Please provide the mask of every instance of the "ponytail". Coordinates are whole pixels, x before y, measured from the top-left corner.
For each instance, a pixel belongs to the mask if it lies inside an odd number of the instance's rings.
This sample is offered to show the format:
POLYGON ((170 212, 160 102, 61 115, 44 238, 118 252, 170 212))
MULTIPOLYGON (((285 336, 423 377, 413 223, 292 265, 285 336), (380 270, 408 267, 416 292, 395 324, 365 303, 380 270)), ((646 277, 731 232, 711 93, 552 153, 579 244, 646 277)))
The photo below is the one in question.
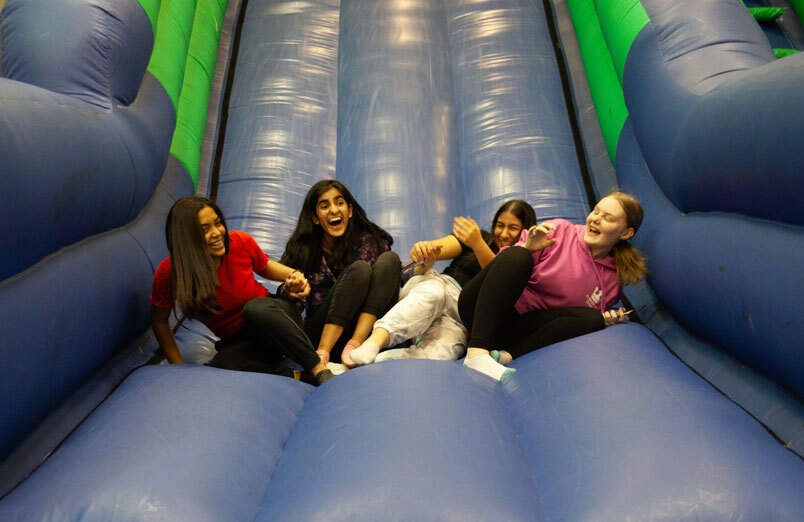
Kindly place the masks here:
MULTIPOLYGON (((626 240, 620 240, 612 249, 615 261, 618 281, 622 286, 634 284, 645 278, 648 272, 646 258, 643 254, 626 240)), ((633 229, 635 235, 642 224, 644 213, 643 209, 637 198, 625 192, 617 191, 605 196, 615 198, 623 209, 626 217, 627 226, 633 229)))
POLYGON ((634 284, 644 279, 648 271, 646 261, 646 257, 637 249, 627 241, 621 240, 613 247, 613 251, 618 281, 620 285, 624 286, 634 284))

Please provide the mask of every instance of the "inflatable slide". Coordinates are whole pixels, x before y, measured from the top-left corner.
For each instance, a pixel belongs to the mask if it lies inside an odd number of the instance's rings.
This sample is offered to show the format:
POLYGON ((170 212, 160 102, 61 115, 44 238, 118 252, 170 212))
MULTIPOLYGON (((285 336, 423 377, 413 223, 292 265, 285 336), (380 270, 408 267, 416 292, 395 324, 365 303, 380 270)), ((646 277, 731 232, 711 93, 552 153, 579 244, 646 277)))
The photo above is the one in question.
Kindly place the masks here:
POLYGON ((799 95, 804 77, 804 3, 798 1, 674 0, 0 0, 0 212, 8 240, 0 258, 0 520, 800 520, 804 515, 804 313, 804 218, 804 99, 799 95), (151 276, 166 252, 163 221, 173 200, 195 193, 215 196, 232 229, 247 230, 273 259, 281 255, 308 187, 331 176, 345 182, 371 217, 395 237, 394 250, 404 258, 415 241, 449 233, 453 215, 470 215, 486 227, 500 202, 517 196, 532 203, 540 220, 558 218, 582 222, 592 202, 617 186, 640 197, 647 215, 634 243, 649 256, 649 280, 625 292, 635 320, 532 352, 512 362, 517 372, 502 384, 452 361, 396 360, 359 367, 317 388, 284 377, 215 369, 200 364, 213 342, 198 324, 176 325, 182 347, 198 364, 164 365, 148 325, 151 276))

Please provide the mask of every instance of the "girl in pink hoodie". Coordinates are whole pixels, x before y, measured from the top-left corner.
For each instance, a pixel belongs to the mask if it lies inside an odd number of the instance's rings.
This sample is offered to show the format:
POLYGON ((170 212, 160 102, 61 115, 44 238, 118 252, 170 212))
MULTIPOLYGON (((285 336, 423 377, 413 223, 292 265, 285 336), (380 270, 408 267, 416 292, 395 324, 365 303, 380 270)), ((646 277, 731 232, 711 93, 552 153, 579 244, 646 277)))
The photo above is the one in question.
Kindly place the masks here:
POLYGON ((464 286, 459 301, 459 314, 470 335, 465 365, 501 381, 515 371, 492 359, 489 350, 495 347, 506 347, 499 358, 503 363, 546 345, 601 329, 607 325, 622 322, 626 316, 626 309, 610 310, 619 301, 622 286, 640 281, 647 272, 644 257, 627 241, 635 234, 642 222, 643 210, 636 198, 623 192, 614 192, 601 199, 588 216, 584 225, 575 225, 563 219, 552 220, 524 231, 516 245, 503 251, 479 274, 464 286))

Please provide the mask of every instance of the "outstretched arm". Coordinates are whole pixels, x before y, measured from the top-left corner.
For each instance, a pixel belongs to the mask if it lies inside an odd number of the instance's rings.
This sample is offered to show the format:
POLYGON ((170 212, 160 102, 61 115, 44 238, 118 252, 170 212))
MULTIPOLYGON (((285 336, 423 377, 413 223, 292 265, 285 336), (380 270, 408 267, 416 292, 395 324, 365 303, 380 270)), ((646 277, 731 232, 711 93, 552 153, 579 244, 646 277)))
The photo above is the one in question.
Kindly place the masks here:
POLYGON ((282 290, 290 297, 294 299, 304 299, 309 295, 310 287, 304 275, 299 271, 275 261, 269 260, 265 269, 257 274, 269 280, 284 282, 282 290))
POLYGON ((426 272, 438 260, 452 259, 458 256, 461 251, 461 246, 458 240, 454 236, 450 235, 438 239, 418 242, 414 244, 410 252, 410 259, 417 263, 424 263, 420 266, 417 266, 414 270, 414 274, 418 275, 426 272))
POLYGON ((527 237, 523 246, 532 252, 537 252, 542 250, 555 243, 558 240, 547 238, 549 232, 556 229, 556 225, 549 222, 545 222, 540 225, 534 226, 528 229, 527 237))

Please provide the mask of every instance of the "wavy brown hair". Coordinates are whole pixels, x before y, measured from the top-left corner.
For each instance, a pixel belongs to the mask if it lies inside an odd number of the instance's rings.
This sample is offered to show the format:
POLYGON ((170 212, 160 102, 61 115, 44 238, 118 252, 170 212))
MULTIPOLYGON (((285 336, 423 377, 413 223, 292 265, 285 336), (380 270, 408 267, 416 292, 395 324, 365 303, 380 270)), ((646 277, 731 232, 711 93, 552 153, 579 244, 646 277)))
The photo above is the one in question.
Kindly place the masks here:
MULTIPOLYGON (((648 270, 645 256, 626 240, 620 240, 612 249, 615 260, 618 282, 623 286, 637 283, 646 277, 648 270)), ((615 191, 605 196, 614 198, 620 204, 624 211, 626 219, 627 227, 632 228, 636 234, 643 221, 644 210, 637 198, 625 192, 615 191)))
POLYGON ((207 247, 203 231, 199 222, 199 212, 206 207, 213 209, 226 229, 224 243, 227 254, 229 249, 229 235, 224 216, 220 209, 212 200, 195 196, 181 198, 174 203, 169 212, 166 223, 166 240, 171 259, 172 282, 174 299, 188 318, 199 318, 220 311, 215 294, 218 286, 218 282, 212 258, 207 247))

